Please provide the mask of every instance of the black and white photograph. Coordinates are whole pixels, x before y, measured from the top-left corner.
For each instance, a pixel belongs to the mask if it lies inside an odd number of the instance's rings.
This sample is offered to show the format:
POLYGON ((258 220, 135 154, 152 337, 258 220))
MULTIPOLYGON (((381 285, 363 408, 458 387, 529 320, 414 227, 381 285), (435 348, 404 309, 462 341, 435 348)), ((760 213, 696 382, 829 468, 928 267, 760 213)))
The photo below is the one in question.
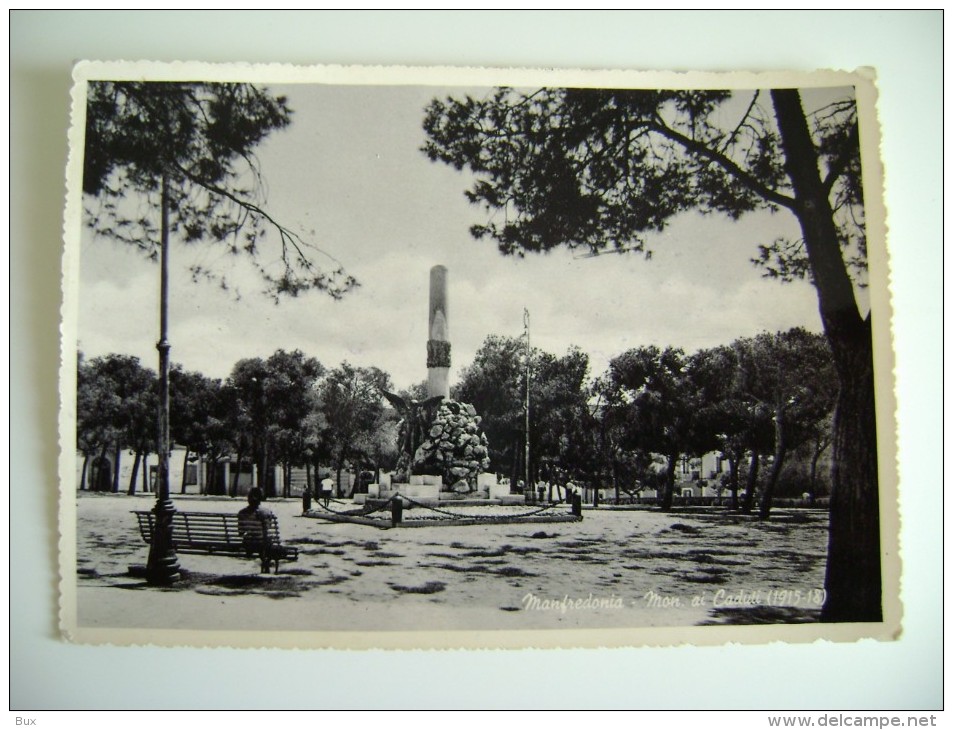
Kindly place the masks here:
POLYGON ((168 644, 223 645, 326 647, 524 647, 835 640, 896 638, 900 624, 891 342, 888 326, 882 177, 872 78, 862 73, 742 74, 637 74, 84 63, 75 68, 67 212, 61 429, 62 630, 75 641, 168 644))

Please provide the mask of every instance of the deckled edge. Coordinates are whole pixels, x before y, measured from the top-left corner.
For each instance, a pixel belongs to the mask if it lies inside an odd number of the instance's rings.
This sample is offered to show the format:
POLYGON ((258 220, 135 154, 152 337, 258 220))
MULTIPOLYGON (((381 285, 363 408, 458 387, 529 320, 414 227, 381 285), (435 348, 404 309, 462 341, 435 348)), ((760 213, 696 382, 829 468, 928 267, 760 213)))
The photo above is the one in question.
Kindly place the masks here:
POLYGON ((857 77, 871 69, 847 70, 842 69, 705 71, 679 70, 662 71, 645 69, 517 68, 460 66, 358 65, 303 65, 276 63, 225 63, 174 61, 105 61, 83 60, 74 65, 74 79, 81 73, 83 80, 147 80, 270 83, 312 83, 338 85, 538 86, 545 85, 600 88, 598 87, 687 89, 762 88, 790 86, 789 80, 796 79, 798 88, 851 85, 857 77))
POLYGON ((332 649, 460 650, 714 646, 897 639, 901 631, 899 528, 896 405, 891 299, 886 232, 885 186, 874 70, 754 71, 717 72, 449 67, 367 66, 127 61, 80 61, 74 64, 66 177, 67 189, 63 226, 60 389, 59 626, 64 640, 81 644, 131 646, 332 649), (94 628, 77 626, 75 458, 76 408, 76 359, 80 238, 82 219, 82 142, 85 134, 86 82, 99 79, 289 83, 404 85, 477 85, 675 88, 743 88, 855 86, 861 139, 875 361, 875 382, 879 464, 884 622, 874 623, 680 627, 650 627, 634 629, 500 630, 428 632, 262 632, 94 628))
POLYGON ((885 175, 875 69, 864 67, 857 69, 856 93, 862 158, 865 222, 868 245, 868 268, 874 362, 880 513, 884 625, 890 629, 891 638, 898 639, 902 631, 903 607, 901 597, 902 553, 900 543, 901 518, 899 496, 899 439, 896 388, 896 359, 894 351, 893 318, 893 286, 890 271, 886 201, 887 179, 885 175))
POLYGON ((65 172, 66 196, 63 214, 63 248, 61 273, 60 364, 59 390, 60 398, 59 429, 59 508, 58 513, 59 583, 58 626, 64 639, 73 640, 77 629, 76 536, 76 488, 75 463, 77 415, 76 411, 79 273, 82 217, 82 195, 83 141, 85 137, 86 99, 86 80, 83 73, 83 62, 73 66, 70 96, 70 124, 68 134, 68 154, 65 172))

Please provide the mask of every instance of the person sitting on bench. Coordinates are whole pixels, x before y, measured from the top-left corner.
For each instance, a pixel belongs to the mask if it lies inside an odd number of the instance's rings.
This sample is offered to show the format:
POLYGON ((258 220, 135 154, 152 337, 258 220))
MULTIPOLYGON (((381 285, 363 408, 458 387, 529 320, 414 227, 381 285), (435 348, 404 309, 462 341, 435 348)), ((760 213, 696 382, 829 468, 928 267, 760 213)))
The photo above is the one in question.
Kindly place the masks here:
POLYGON ((260 551, 263 543, 265 523, 268 518, 274 519, 274 513, 260 506, 263 499, 263 491, 259 488, 252 488, 247 495, 248 506, 238 512, 238 529, 243 538, 246 548, 250 552, 256 552, 260 551))

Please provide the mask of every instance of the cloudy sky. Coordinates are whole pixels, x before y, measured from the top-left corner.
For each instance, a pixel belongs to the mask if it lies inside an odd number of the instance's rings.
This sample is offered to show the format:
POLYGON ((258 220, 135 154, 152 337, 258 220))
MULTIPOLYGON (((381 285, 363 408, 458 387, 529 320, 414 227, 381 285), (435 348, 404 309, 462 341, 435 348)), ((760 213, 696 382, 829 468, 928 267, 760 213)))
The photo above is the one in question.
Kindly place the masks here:
MULTIPOLYGON (((426 379, 428 270, 437 263, 449 268, 449 323, 453 362, 451 383, 489 334, 521 335, 524 306, 531 312, 532 344, 558 355, 574 344, 590 354, 593 376, 602 372, 611 357, 638 345, 679 346, 690 352, 748 335, 800 325, 820 332, 815 293, 808 283, 783 284, 763 279, 750 262, 758 247, 780 235, 799 236, 790 213, 752 215, 738 222, 686 213, 648 243, 655 253, 649 262, 637 255, 576 258, 565 250, 521 259, 500 256, 493 241, 474 241, 467 232, 471 224, 484 222, 486 213, 464 200, 467 174, 428 161, 421 151, 423 108, 436 95, 459 94, 459 90, 430 87, 319 86, 303 85, 268 87, 286 96, 294 112, 292 125, 268 139, 257 151, 268 186, 268 211, 336 257, 362 285, 340 302, 315 291, 277 305, 261 294, 262 286, 245 265, 213 247, 172 245, 170 332, 172 359, 187 368, 224 379, 239 358, 269 355, 277 349, 300 349, 332 368, 342 362, 377 366, 390 373, 398 389, 426 379), (197 263, 224 273, 241 295, 239 299, 209 282, 193 283, 187 269, 197 263)), ((113 352, 133 354, 155 369, 158 322, 158 267, 110 240, 94 239, 87 231, 82 236, 79 324, 79 347, 89 358, 113 352)))

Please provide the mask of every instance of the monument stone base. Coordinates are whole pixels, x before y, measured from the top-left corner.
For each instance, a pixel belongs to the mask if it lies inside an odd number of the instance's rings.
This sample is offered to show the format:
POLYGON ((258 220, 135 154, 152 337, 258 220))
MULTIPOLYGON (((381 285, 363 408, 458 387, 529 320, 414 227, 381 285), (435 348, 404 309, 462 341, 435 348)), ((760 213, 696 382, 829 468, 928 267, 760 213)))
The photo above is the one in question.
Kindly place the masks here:
POLYGON ((506 505, 518 505, 526 502, 522 494, 510 494, 510 484, 499 484, 494 473, 480 473, 477 478, 477 487, 475 491, 467 492, 455 492, 443 485, 441 477, 434 475, 411 475, 406 483, 392 482, 389 474, 378 483, 368 484, 366 495, 354 495, 355 504, 380 505, 398 494, 424 505, 433 506, 450 503, 461 506, 470 506, 491 504, 506 505))
POLYGON ((411 483, 392 483, 389 489, 380 488, 378 496, 383 499, 388 499, 399 493, 404 496, 419 499, 438 499, 442 485, 436 476, 437 483, 430 484, 418 483, 414 483, 415 477, 411 476, 411 483))

